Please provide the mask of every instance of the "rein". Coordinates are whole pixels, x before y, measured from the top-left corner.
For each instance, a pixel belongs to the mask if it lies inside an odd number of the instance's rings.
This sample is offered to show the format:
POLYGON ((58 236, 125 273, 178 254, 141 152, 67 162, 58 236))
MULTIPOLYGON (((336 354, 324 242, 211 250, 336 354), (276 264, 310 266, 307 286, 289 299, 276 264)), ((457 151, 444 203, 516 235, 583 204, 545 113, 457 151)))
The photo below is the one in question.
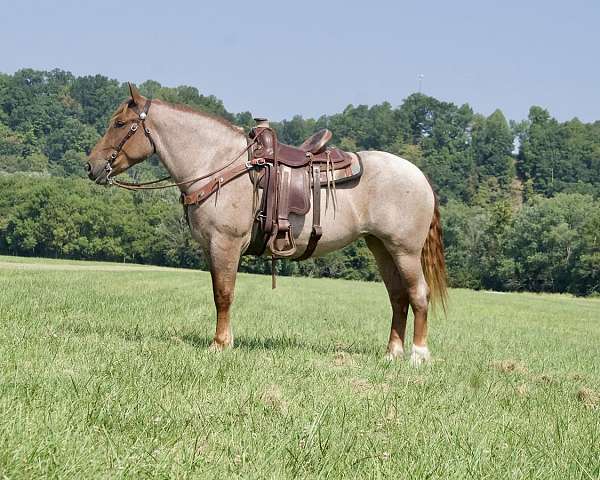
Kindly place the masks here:
MULTIPOLYGON (((120 181, 111 176, 112 170, 112 165, 123 149, 124 144, 138 131, 138 121, 134 121, 125 137, 121 141, 107 160, 105 168, 107 172, 107 180, 110 185, 115 185, 121 188, 134 191, 145 190, 156 190, 190 185, 196 182, 212 177, 233 165, 238 160, 256 144, 258 138, 248 141, 247 147, 225 165, 214 170, 206 174, 187 180, 179 182, 173 182, 161 185, 156 185, 172 178, 170 175, 156 180, 139 183, 135 183, 120 181)), ((145 123, 152 100, 148 98, 143 110, 139 115, 139 122, 142 126, 144 132, 153 147, 153 153, 156 153, 156 146, 150 134, 150 130, 145 125, 145 123)), ((254 162, 246 161, 243 167, 248 170, 256 166, 254 162)), ((223 180, 221 177, 221 184, 223 180)))

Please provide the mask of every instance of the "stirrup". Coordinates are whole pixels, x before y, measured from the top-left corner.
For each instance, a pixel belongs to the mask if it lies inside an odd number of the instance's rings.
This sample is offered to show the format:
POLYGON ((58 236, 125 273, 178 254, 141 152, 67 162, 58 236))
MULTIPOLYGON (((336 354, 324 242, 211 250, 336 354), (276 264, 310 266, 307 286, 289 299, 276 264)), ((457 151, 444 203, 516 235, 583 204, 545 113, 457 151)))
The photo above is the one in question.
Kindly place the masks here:
POLYGON ((297 249, 292 231, 292 226, 290 225, 286 230, 280 230, 276 227, 268 241, 267 246, 274 256, 280 258, 285 258, 294 255, 297 249), (284 240, 284 248, 278 249, 276 244, 284 240))

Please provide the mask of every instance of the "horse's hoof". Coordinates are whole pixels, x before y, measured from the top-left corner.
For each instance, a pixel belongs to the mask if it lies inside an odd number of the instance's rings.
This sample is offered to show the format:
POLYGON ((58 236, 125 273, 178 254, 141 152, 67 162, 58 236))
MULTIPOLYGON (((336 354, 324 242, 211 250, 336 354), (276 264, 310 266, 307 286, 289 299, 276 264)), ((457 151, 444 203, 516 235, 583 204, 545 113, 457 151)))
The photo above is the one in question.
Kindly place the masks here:
POLYGON ((227 349, 232 348, 233 345, 230 343, 219 343, 215 341, 214 340, 208 348, 208 352, 221 352, 227 349))
POLYGON ((388 345, 388 348, 385 356, 385 360, 390 361, 390 362, 398 359, 402 359, 404 356, 404 350, 402 346, 403 345, 388 345))
POLYGON ((412 352, 410 360, 410 364, 414 367, 418 367, 422 365, 431 361, 431 355, 429 350, 427 346, 422 346, 412 345, 412 352))

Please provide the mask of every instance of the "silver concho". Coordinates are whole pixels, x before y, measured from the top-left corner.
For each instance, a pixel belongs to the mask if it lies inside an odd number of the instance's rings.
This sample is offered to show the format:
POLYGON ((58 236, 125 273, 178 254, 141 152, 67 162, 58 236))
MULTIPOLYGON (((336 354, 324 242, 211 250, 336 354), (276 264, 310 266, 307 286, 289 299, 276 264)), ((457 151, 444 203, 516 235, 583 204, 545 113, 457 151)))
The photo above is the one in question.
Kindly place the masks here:
POLYGON ((144 112, 142 112, 139 114, 139 118, 142 120, 144 120, 147 116, 148 115, 144 112))

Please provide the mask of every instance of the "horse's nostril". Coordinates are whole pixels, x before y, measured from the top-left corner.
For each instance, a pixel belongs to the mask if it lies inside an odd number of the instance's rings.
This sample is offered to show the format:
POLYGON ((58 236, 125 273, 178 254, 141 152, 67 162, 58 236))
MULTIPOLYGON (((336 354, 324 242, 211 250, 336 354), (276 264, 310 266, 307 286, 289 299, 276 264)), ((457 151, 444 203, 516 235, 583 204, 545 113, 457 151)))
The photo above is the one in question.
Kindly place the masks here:
POLYGON ((88 162, 87 162, 84 167, 87 173, 91 172, 91 168, 92 168, 90 163, 88 162))

